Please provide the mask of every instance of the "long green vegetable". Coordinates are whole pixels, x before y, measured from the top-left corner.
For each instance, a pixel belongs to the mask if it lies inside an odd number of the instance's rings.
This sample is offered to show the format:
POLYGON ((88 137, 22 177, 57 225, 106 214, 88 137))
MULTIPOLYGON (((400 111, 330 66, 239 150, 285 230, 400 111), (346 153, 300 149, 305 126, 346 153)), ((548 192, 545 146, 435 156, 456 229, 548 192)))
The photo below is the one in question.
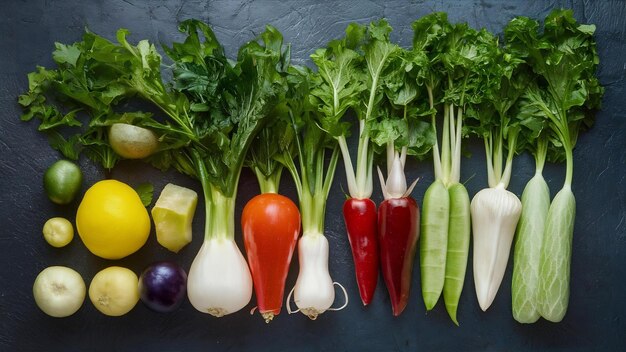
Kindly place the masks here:
POLYGON ((507 26, 506 35, 508 43, 517 50, 526 55, 527 61, 541 80, 526 93, 530 104, 542 113, 553 136, 552 142, 560 144, 565 154, 566 168, 565 180, 562 188, 557 194, 551 204, 547 215, 539 262, 539 279, 536 306, 540 315, 550 321, 557 322, 562 320, 567 310, 569 298, 570 264, 575 212, 575 200, 572 190, 573 166, 573 150, 580 129, 591 125, 594 116, 592 112, 599 107, 603 90, 595 76, 595 71, 599 61, 593 36, 595 25, 579 25, 574 18, 571 10, 554 10, 544 21, 543 32, 539 33, 539 25, 537 21, 522 17, 516 18, 507 26))
POLYGON ((464 24, 450 24, 445 13, 433 13, 414 22, 413 52, 416 58, 426 55, 426 63, 419 59, 425 67, 422 81, 427 91, 432 117, 432 129, 435 134, 437 129, 436 116, 437 110, 443 113, 441 148, 438 141, 433 147, 433 156, 435 172, 435 180, 427 190, 424 196, 421 228, 420 261, 422 284, 422 294, 427 310, 432 310, 443 292, 447 311, 454 323, 458 325, 456 314, 465 276, 469 246, 470 227, 469 198, 464 186, 460 182, 461 141, 463 134, 463 115, 468 105, 480 102, 483 53, 478 37, 479 33, 464 24))
POLYGON ((532 323, 538 320, 540 316, 537 298, 539 281, 539 265, 546 219, 550 203, 550 194, 548 186, 542 174, 547 152, 547 142, 544 137, 542 142, 538 142, 539 147, 535 153, 536 173, 529 181, 525 187, 521 198, 522 210, 516 233, 514 248, 513 273, 511 290, 512 294, 512 311, 514 319, 521 323, 532 323))

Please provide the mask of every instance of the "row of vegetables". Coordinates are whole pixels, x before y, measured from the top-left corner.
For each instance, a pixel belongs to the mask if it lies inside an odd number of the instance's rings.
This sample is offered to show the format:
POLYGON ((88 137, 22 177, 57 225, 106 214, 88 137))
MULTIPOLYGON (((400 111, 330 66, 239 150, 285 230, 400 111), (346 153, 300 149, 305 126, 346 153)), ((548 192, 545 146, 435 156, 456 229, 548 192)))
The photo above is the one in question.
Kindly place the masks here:
POLYGON ((604 91, 594 74, 599 61, 593 37, 595 26, 576 23, 571 10, 554 10, 542 23, 522 16, 509 21, 502 39, 487 31, 471 29, 466 23, 450 23, 445 13, 433 13, 414 21, 413 47, 403 48, 390 40, 391 26, 385 21, 348 25, 344 37, 333 40, 310 56, 317 70, 290 64, 290 49, 276 29, 270 26, 255 40, 242 45, 235 61, 228 59, 208 24, 191 19, 179 26, 186 39, 163 49, 171 61, 171 82, 162 80, 162 59, 153 44, 143 40, 132 46, 124 29, 118 30, 116 44, 87 30, 82 41, 69 45, 57 44, 53 56, 58 68, 51 70, 40 67, 29 75, 29 91, 18 100, 25 110, 22 120, 41 119, 39 130, 49 134, 51 145, 69 159, 77 159, 81 152, 110 170, 120 158, 141 159, 160 169, 173 169, 200 180, 205 204, 205 239, 188 272, 187 295, 194 308, 218 317, 238 311, 249 303, 254 286, 259 311, 268 322, 281 310, 288 268, 297 241, 300 271, 294 289, 289 293, 299 310, 312 319, 332 308, 336 291, 328 270, 329 244, 324 235, 325 208, 340 155, 345 169, 348 197, 343 206, 345 225, 352 250, 358 289, 364 306, 371 302, 381 269, 395 316, 401 314, 408 301, 414 259, 419 240, 422 297, 428 311, 443 297, 449 316, 458 325, 456 314, 472 242, 474 283, 480 307, 485 310, 491 305, 502 281, 514 237, 513 316, 518 322, 531 323, 542 317, 555 323, 563 319, 568 306, 571 249, 575 211, 572 189, 573 151, 579 131, 590 127, 604 91), (462 138, 473 135, 484 140, 489 185, 471 198, 461 182, 462 138), (247 203, 241 217, 247 262, 235 243, 235 203, 241 168, 248 167, 256 174, 262 192, 247 203), (432 154, 435 179, 424 194, 422 214, 411 194, 416 181, 408 185, 404 172, 407 157, 427 158, 432 154), (506 189, 513 175, 513 158, 524 150, 534 154, 537 174, 528 182, 521 199, 506 189), (542 171, 545 163, 566 161, 565 183, 552 201, 542 171), (295 183, 300 208, 277 191, 285 167, 295 183), (371 199, 376 155, 385 163, 386 176, 377 168, 384 200, 378 207, 371 199), (153 105, 161 114, 129 110, 136 99, 153 105), (356 155, 348 149, 349 132, 359 130, 356 155))

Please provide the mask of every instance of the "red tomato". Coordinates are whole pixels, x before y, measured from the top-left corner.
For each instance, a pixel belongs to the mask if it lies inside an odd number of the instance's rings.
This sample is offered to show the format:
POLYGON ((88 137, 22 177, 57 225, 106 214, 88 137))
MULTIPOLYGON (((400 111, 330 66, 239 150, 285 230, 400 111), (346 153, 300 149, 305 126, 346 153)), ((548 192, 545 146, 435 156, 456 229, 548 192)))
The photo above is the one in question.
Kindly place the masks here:
POLYGON ((300 214, 296 205, 287 197, 273 193, 265 193, 256 196, 249 201, 244 208, 241 220, 245 247, 252 276, 259 311, 268 322, 273 316, 279 314, 282 306, 285 283, 290 263, 300 230, 300 214))

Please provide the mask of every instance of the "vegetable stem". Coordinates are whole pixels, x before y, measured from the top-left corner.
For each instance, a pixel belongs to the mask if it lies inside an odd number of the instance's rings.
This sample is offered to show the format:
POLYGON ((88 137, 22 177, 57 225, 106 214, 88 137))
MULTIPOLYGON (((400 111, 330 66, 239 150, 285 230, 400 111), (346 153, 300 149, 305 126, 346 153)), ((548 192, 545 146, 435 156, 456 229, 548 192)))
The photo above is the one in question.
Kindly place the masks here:
MULTIPOLYGON (((442 176, 442 168, 439 149, 438 138, 435 137, 435 142, 432 148, 433 159, 434 169, 434 173, 435 179, 440 179, 442 176)), ((434 107, 434 101, 432 88, 430 85, 426 85, 427 90, 429 102, 429 108, 432 110, 434 107)), ((436 112, 433 112, 431 118, 431 122, 433 130, 435 136, 437 136, 436 119, 436 112)))
MULTIPOLYGON (((312 192, 307 180, 301 185, 302 193, 300 199, 300 208, 302 219, 303 236, 312 236, 323 235, 325 215, 326 202, 332 183, 339 156, 339 148, 335 147, 332 153, 325 177, 324 178, 323 167, 326 153, 322 151, 316 156, 316 186, 312 192)), ((306 174, 305 170, 301 170, 303 174, 306 174)))
POLYGON ((503 143, 502 126, 500 126, 495 133, 491 134, 495 136, 492 140, 492 151, 493 155, 491 160, 492 160, 495 179, 495 183, 497 184, 501 183, 502 176, 503 172, 502 164, 503 152, 503 143))
POLYGON ((258 167, 254 167, 254 172, 257 178, 260 187, 261 193, 278 193, 283 167, 279 166, 269 175, 264 175, 262 171, 258 167))
POLYGON ((372 191, 371 173, 372 171, 370 159, 373 157, 373 152, 369 147, 369 136, 364 132, 359 140, 359 145, 358 149, 356 178, 357 192, 355 198, 360 199, 370 198, 372 191))
POLYGON ((234 220, 235 208, 235 197, 228 197, 223 194, 218 187, 212 185, 209 181, 205 163, 197 150, 191 148, 192 157, 202 186, 205 203, 205 240, 216 238, 228 239, 233 240, 235 232, 234 220))
POLYGON ((566 151, 566 173, 564 185, 563 187, 566 188, 571 188, 572 181, 573 175, 573 152, 571 146, 570 148, 566 148, 565 153, 566 151))
POLYGON ((449 130, 450 118, 451 104, 447 104, 449 105, 444 105, 444 117, 442 133, 442 139, 441 162, 441 176, 444 180, 444 184, 447 184, 450 173, 450 139, 449 130))
POLYGON ((507 188, 510 181, 511 176, 512 172, 513 156, 514 156, 517 142, 517 138, 519 129, 511 128, 513 129, 509 129, 509 133, 507 139, 508 144, 507 146, 508 152, 506 161, 505 168, 502 175, 501 182, 505 184, 505 188, 507 188))
POLYGON ((492 149, 492 136, 491 133, 488 137, 484 137, 484 141, 486 154, 486 159, 488 179, 488 183, 489 187, 495 187, 498 183, 495 176, 493 164, 492 159, 493 150, 492 149))
POLYGON ((535 161, 536 165, 536 173, 541 174, 543 170, 545 163, 547 155, 548 143, 546 136, 541 136, 537 139, 536 148, 537 148, 534 154, 535 161))
POLYGON ((337 138, 338 143, 341 150, 348 186, 348 190, 351 197, 356 198, 359 192, 358 191, 357 183, 355 174, 350 155, 345 136, 342 135, 337 138))
POLYGON ((226 196, 220 191, 218 187, 211 186, 212 199, 210 204, 211 212, 209 215, 213 217, 212 221, 210 222, 211 226, 205 233, 205 239, 210 239, 215 238, 227 240, 234 240, 235 230, 234 222, 235 212, 235 197, 230 197, 226 196))
POLYGON ((458 107, 458 110, 456 118, 456 125, 457 123, 456 131, 456 135, 453 137, 456 139, 455 146, 453 150, 451 165, 452 170, 450 177, 450 184, 459 183, 460 179, 461 155, 462 124, 463 115, 463 111, 461 107, 458 107))

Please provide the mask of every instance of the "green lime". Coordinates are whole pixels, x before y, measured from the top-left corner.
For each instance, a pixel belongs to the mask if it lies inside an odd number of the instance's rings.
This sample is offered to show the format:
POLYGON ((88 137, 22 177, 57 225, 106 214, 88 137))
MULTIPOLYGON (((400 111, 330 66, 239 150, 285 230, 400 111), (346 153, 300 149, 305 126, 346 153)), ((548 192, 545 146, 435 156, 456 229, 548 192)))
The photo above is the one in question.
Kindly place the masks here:
POLYGON ((67 204, 72 201, 80 190, 82 183, 82 173, 79 167, 72 162, 65 160, 59 160, 50 166, 46 171, 43 178, 44 188, 45 191, 51 201, 58 204, 67 204))

